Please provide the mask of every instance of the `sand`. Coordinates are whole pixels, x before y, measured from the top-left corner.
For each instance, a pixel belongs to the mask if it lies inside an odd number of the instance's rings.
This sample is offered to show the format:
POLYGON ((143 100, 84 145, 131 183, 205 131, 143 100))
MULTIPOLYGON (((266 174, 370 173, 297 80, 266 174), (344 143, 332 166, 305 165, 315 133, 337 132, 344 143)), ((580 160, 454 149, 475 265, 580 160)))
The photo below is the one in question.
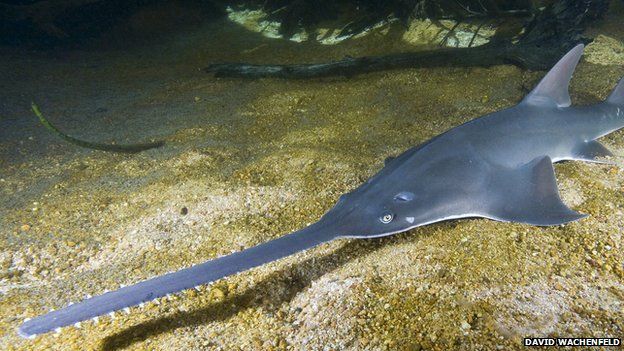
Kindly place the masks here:
MULTIPOLYGON (((358 186, 382 167, 384 159, 475 117, 513 105, 537 82, 544 72, 525 72, 515 67, 407 69, 340 78, 301 81, 217 79, 198 70, 209 63, 225 61, 276 62, 310 62, 415 49, 397 30, 386 30, 332 46, 266 38, 224 19, 192 26, 156 40, 148 37, 124 47, 115 44, 124 31, 111 32, 107 45, 59 52, 0 49, 0 349, 14 350, 238 350, 474 350, 521 349, 522 337, 565 336, 622 337, 624 333, 624 132, 617 132, 601 140, 614 152, 613 165, 567 162, 555 167, 563 200, 576 210, 590 215, 587 219, 563 226, 544 228, 479 219, 457 220, 430 225, 388 238, 362 241, 339 240, 207 286, 116 315, 25 341, 15 331, 22 320, 102 292, 264 242, 314 222, 336 202, 338 196, 358 186), (28 108, 35 100, 47 117, 71 135, 93 141, 127 143, 165 138, 167 146, 129 156, 82 149, 66 143, 42 127, 28 108)), ((624 72, 621 50, 624 36, 620 23, 624 11, 618 2, 605 20, 586 34, 600 39, 590 46, 573 79, 571 94, 575 104, 588 104, 604 99, 624 72)))

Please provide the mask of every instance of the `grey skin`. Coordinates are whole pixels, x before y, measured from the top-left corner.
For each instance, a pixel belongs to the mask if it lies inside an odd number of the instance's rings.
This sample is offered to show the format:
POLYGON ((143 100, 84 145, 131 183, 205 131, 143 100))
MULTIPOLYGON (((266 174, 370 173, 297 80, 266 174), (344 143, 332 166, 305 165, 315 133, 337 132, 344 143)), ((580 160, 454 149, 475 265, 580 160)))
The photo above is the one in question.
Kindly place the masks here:
POLYGON ((612 154, 595 140, 624 126, 624 79, 605 102, 583 107, 571 107, 568 92, 569 81, 583 51, 583 45, 578 45, 565 55, 528 96, 516 106, 484 116, 452 129, 388 161, 380 172, 352 192, 342 195, 336 205, 317 222, 301 230, 251 248, 94 297, 24 322, 18 329, 21 336, 30 337, 219 279, 298 252, 337 238, 374 238, 406 231, 415 227, 449 219, 469 217, 483 217, 501 221, 521 222, 539 226, 558 225, 577 220, 585 216, 568 208, 559 197, 552 162, 571 160, 599 162, 596 158, 612 154))

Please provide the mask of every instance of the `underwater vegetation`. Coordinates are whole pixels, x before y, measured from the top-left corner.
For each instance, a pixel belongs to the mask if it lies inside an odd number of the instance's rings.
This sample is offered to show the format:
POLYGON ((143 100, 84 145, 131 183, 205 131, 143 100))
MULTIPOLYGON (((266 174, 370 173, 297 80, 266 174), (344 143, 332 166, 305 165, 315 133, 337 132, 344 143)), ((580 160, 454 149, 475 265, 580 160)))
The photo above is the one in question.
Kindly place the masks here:
POLYGON ((45 127, 53 133, 70 143, 86 148, 104 151, 127 153, 135 153, 162 146, 165 144, 164 141, 161 141, 139 144, 119 145, 95 143, 77 139, 70 136, 62 132, 48 121, 43 115, 36 104, 33 103, 31 106, 34 113, 45 127))

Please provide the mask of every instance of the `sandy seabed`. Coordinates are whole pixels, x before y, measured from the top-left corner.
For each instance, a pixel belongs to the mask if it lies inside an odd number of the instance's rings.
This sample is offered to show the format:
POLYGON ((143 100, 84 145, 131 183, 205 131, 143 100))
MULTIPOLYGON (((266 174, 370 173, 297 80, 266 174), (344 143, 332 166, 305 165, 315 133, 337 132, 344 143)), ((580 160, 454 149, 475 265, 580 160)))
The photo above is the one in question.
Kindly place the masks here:
MULTIPOLYGON (((333 205, 339 195, 358 186, 382 167, 383 160, 472 118, 516 104, 543 74, 509 66, 396 70, 352 77, 300 81, 217 79, 198 70, 209 63, 224 61, 277 62, 313 62, 414 49, 392 30, 327 46, 265 38, 223 19, 131 47, 47 52, 0 50, 0 349, 33 350, 203 349, 208 350, 503 350, 521 349, 523 336, 623 337, 624 329, 624 132, 620 131, 600 140, 614 152, 613 165, 570 162, 555 165, 562 197, 568 205, 590 217, 568 225, 544 228, 479 219, 443 222, 384 239, 336 241, 259 268, 120 314, 25 341, 15 331, 22 320, 97 294, 269 240, 312 223, 333 205), (167 146, 129 156, 82 149, 64 142, 44 129, 28 109, 35 100, 47 116, 63 130, 82 139, 123 143, 165 138, 167 146)), ((606 19, 586 33, 597 40, 588 47, 573 80, 570 94, 577 105, 604 100, 624 72, 624 31, 621 26, 622 6, 615 4, 606 19)))

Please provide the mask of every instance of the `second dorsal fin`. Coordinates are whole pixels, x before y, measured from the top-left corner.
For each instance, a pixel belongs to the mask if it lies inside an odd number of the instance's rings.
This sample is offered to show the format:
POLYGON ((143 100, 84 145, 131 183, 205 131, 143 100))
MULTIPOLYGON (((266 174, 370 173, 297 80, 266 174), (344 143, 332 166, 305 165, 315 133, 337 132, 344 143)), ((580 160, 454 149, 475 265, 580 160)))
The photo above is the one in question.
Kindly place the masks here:
POLYGON ((571 100, 568 91, 569 83, 576 66, 579 61, 584 49, 584 44, 579 44, 572 49, 558 61, 556 65, 552 68, 534 89, 524 98, 523 102, 533 104, 555 104, 559 107, 565 107, 570 106, 571 100))

